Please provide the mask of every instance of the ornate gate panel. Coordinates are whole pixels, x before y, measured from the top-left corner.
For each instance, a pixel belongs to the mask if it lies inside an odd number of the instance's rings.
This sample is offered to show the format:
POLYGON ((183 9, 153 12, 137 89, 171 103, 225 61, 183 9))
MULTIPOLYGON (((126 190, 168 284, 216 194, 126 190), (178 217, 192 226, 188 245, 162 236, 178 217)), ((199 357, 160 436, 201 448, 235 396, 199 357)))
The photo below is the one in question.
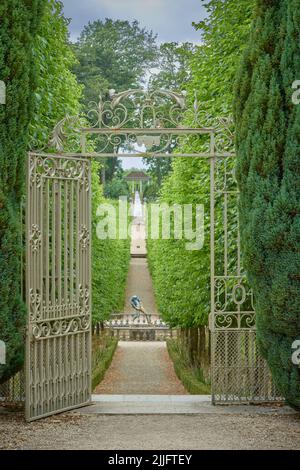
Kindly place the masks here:
POLYGON ((91 192, 90 159, 79 156, 72 156, 32 153, 28 155, 26 234, 27 238, 26 289, 28 313, 26 348, 26 418, 30 421, 89 403, 91 395, 91 295, 90 252, 91 192))
POLYGON ((211 183, 211 307, 210 326, 212 338, 212 350, 211 354, 212 364, 211 374, 212 378, 212 397, 213 403, 224 403, 237 402, 242 403, 278 401, 280 398, 274 387, 266 361, 260 356, 256 341, 255 312, 253 302, 253 293, 247 282, 242 266, 238 216, 237 211, 239 194, 234 174, 235 160, 235 155, 228 156, 216 154, 212 136, 211 183))

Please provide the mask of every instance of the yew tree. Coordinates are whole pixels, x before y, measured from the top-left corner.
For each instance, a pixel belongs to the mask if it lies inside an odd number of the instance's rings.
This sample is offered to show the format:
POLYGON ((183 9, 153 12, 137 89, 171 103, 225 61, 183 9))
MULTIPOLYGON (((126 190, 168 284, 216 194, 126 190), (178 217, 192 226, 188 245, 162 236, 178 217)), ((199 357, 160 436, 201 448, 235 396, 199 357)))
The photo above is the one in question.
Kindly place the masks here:
POLYGON ((292 344, 299 335, 300 328, 300 106, 293 103, 293 82, 300 77, 299 45, 300 41, 300 0, 257 0, 255 16, 250 40, 244 56, 237 80, 235 112, 238 160, 237 175, 241 193, 240 208, 241 233, 245 267, 254 291, 257 316, 258 339, 261 350, 269 365, 278 389, 291 405, 300 409, 300 369, 292 363, 292 344))

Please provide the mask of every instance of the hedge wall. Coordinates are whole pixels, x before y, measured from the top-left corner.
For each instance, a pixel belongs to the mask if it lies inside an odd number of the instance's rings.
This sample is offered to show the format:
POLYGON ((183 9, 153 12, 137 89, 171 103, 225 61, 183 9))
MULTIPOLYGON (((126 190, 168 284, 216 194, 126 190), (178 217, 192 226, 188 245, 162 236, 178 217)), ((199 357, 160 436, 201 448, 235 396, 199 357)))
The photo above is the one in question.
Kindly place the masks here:
POLYGON ((299 337, 300 327, 300 147, 300 107, 292 103, 292 83, 300 77, 299 45, 300 41, 300 0, 258 0, 249 46, 246 51, 238 78, 236 97, 236 109, 238 168, 237 174, 241 193, 240 215, 242 242, 246 269, 255 294, 259 345, 271 369, 273 377, 281 393, 291 405, 300 408, 300 368, 292 363, 292 342, 299 337))
POLYGON ((26 311, 21 294, 21 284, 22 228, 20 207, 24 189, 24 173, 26 153, 29 134, 28 129, 34 110, 37 71, 33 53, 33 43, 39 28, 46 0, 1 0, 0 7, 0 79, 7 84, 7 102, 5 106, 0 105, 0 339, 6 343, 7 351, 7 361, 5 366, 0 366, 0 381, 2 382, 22 367, 23 361, 24 329, 26 311))

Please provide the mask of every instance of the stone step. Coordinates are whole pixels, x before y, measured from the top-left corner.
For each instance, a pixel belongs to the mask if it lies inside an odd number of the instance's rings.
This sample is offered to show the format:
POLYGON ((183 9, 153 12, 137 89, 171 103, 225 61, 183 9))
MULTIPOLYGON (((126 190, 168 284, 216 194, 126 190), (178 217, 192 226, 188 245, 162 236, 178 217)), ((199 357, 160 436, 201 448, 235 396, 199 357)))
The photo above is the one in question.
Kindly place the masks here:
POLYGON ((141 258, 146 259, 147 257, 147 253, 131 253, 131 258, 138 258, 143 259, 141 258))
POLYGON ((284 406, 243 405, 243 404, 215 406, 211 404, 211 395, 92 395, 92 405, 81 408, 75 411, 76 413, 91 414, 119 414, 123 415, 144 414, 218 414, 229 414, 233 413, 238 414, 270 414, 274 413, 285 414, 297 414, 291 408, 284 406))

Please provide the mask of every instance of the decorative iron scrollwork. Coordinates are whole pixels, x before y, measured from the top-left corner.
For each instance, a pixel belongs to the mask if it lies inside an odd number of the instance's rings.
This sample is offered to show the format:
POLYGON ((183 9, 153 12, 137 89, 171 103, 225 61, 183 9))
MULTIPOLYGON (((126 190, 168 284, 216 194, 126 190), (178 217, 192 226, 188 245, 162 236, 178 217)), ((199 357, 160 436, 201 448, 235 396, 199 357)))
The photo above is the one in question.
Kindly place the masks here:
POLYGON ((141 136, 137 136, 137 139, 136 139, 138 146, 143 147, 141 146, 145 146, 146 150, 150 150, 153 146, 160 147, 161 137, 159 136, 143 135, 141 136))
MULTIPOLYGON (((149 134, 138 135, 137 130, 125 130, 120 129, 116 135, 115 131, 111 132, 107 131, 97 134, 94 139, 94 143, 97 149, 97 154, 105 154, 106 152, 118 156, 118 154, 120 147, 124 150, 143 156, 150 153, 153 155, 165 153, 167 156, 171 156, 172 150, 180 145, 183 148, 191 145, 191 135, 183 129, 177 130, 171 129, 170 131, 165 129, 158 134, 154 134, 154 132, 149 129, 149 134)), ((194 142, 199 136, 193 135, 194 142)), ((144 129, 146 133, 148 129, 144 129)))
POLYGON ((32 252, 37 252, 40 250, 42 241, 42 236, 41 231, 38 225, 34 224, 33 224, 31 228, 30 237, 30 245, 32 252))
POLYGON ((82 126, 83 126, 82 118, 79 116, 74 116, 66 115, 62 120, 57 123, 51 135, 49 143, 49 147, 54 149, 59 152, 64 150, 64 144, 67 139, 70 146, 72 140, 76 142, 78 140, 78 136, 80 136, 82 126))
POLYGON ((39 291, 38 290, 30 289, 29 296, 29 313, 31 321, 35 321, 40 319, 41 317, 42 312, 41 305, 41 295, 39 291))
POLYGON ((40 188, 44 177, 57 180, 70 180, 79 181, 81 188, 88 192, 89 190, 89 162, 84 158, 61 157, 45 155, 36 155, 32 154, 30 157, 30 185, 40 188))
POLYGON ((79 238, 81 247, 84 251, 85 250, 89 247, 90 241, 90 232, 86 226, 87 225, 82 225, 80 230, 80 234, 79 238))
POLYGON ((81 284, 79 287, 79 301, 80 305, 81 313, 84 314, 88 313, 90 309, 90 292, 88 287, 83 287, 81 284))
POLYGON ((110 100, 103 101, 101 94, 98 103, 94 102, 90 103, 87 115, 88 119, 95 128, 123 128, 127 127, 146 128, 175 127, 179 126, 185 106, 185 94, 161 89, 157 90, 131 89, 117 94, 114 90, 110 90, 110 100), (126 100, 131 102, 131 106, 126 106, 126 100))
POLYGON ((41 158, 37 160, 37 167, 38 171, 41 171, 44 177, 54 178, 73 179, 80 179, 83 177, 84 163, 80 160, 73 159, 67 158, 56 158, 47 157, 45 158, 41 158))
MULTIPOLYGON (((67 116, 58 122, 53 131, 49 142, 48 147, 60 152, 64 151, 66 144, 73 149, 79 150, 81 145, 82 130, 88 130, 87 123, 91 126, 92 129, 107 130, 108 132, 104 139, 106 145, 102 145, 101 151, 97 147, 97 153, 105 152, 107 146, 112 146, 117 149, 124 141, 124 136, 110 134, 111 130, 129 129, 134 128, 145 129, 182 128, 181 123, 186 106, 185 101, 185 92, 180 93, 162 89, 158 90, 132 89, 118 93, 111 89, 109 95, 110 99, 104 101, 101 95, 99 97, 99 102, 90 102, 86 116, 67 116)), ((126 145, 136 143, 137 139, 145 145, 148 150, 154 145, 159 146, 160 142, 158 136, 144 136, 144 138, 133 136, 126 138, 126 145)))
POLYGON ((90 315, 82 315, 84 316, 68 317, 62 318, 45 321, 37 322, 32 325, 32 336, 36 339, 42 339, 59 336, 65 336, 70 333, 83 332, 89 330, 90 326, 90 315))
POLYGON ((237 307, 240 307, 247 302, 249 303, 249 307, 253 309, 253 293, 250 287, 247 285, 246 278, 239 278, 228 276, 223 276, 215 279, 215 308, 216 312, 235 311, 237 307))

